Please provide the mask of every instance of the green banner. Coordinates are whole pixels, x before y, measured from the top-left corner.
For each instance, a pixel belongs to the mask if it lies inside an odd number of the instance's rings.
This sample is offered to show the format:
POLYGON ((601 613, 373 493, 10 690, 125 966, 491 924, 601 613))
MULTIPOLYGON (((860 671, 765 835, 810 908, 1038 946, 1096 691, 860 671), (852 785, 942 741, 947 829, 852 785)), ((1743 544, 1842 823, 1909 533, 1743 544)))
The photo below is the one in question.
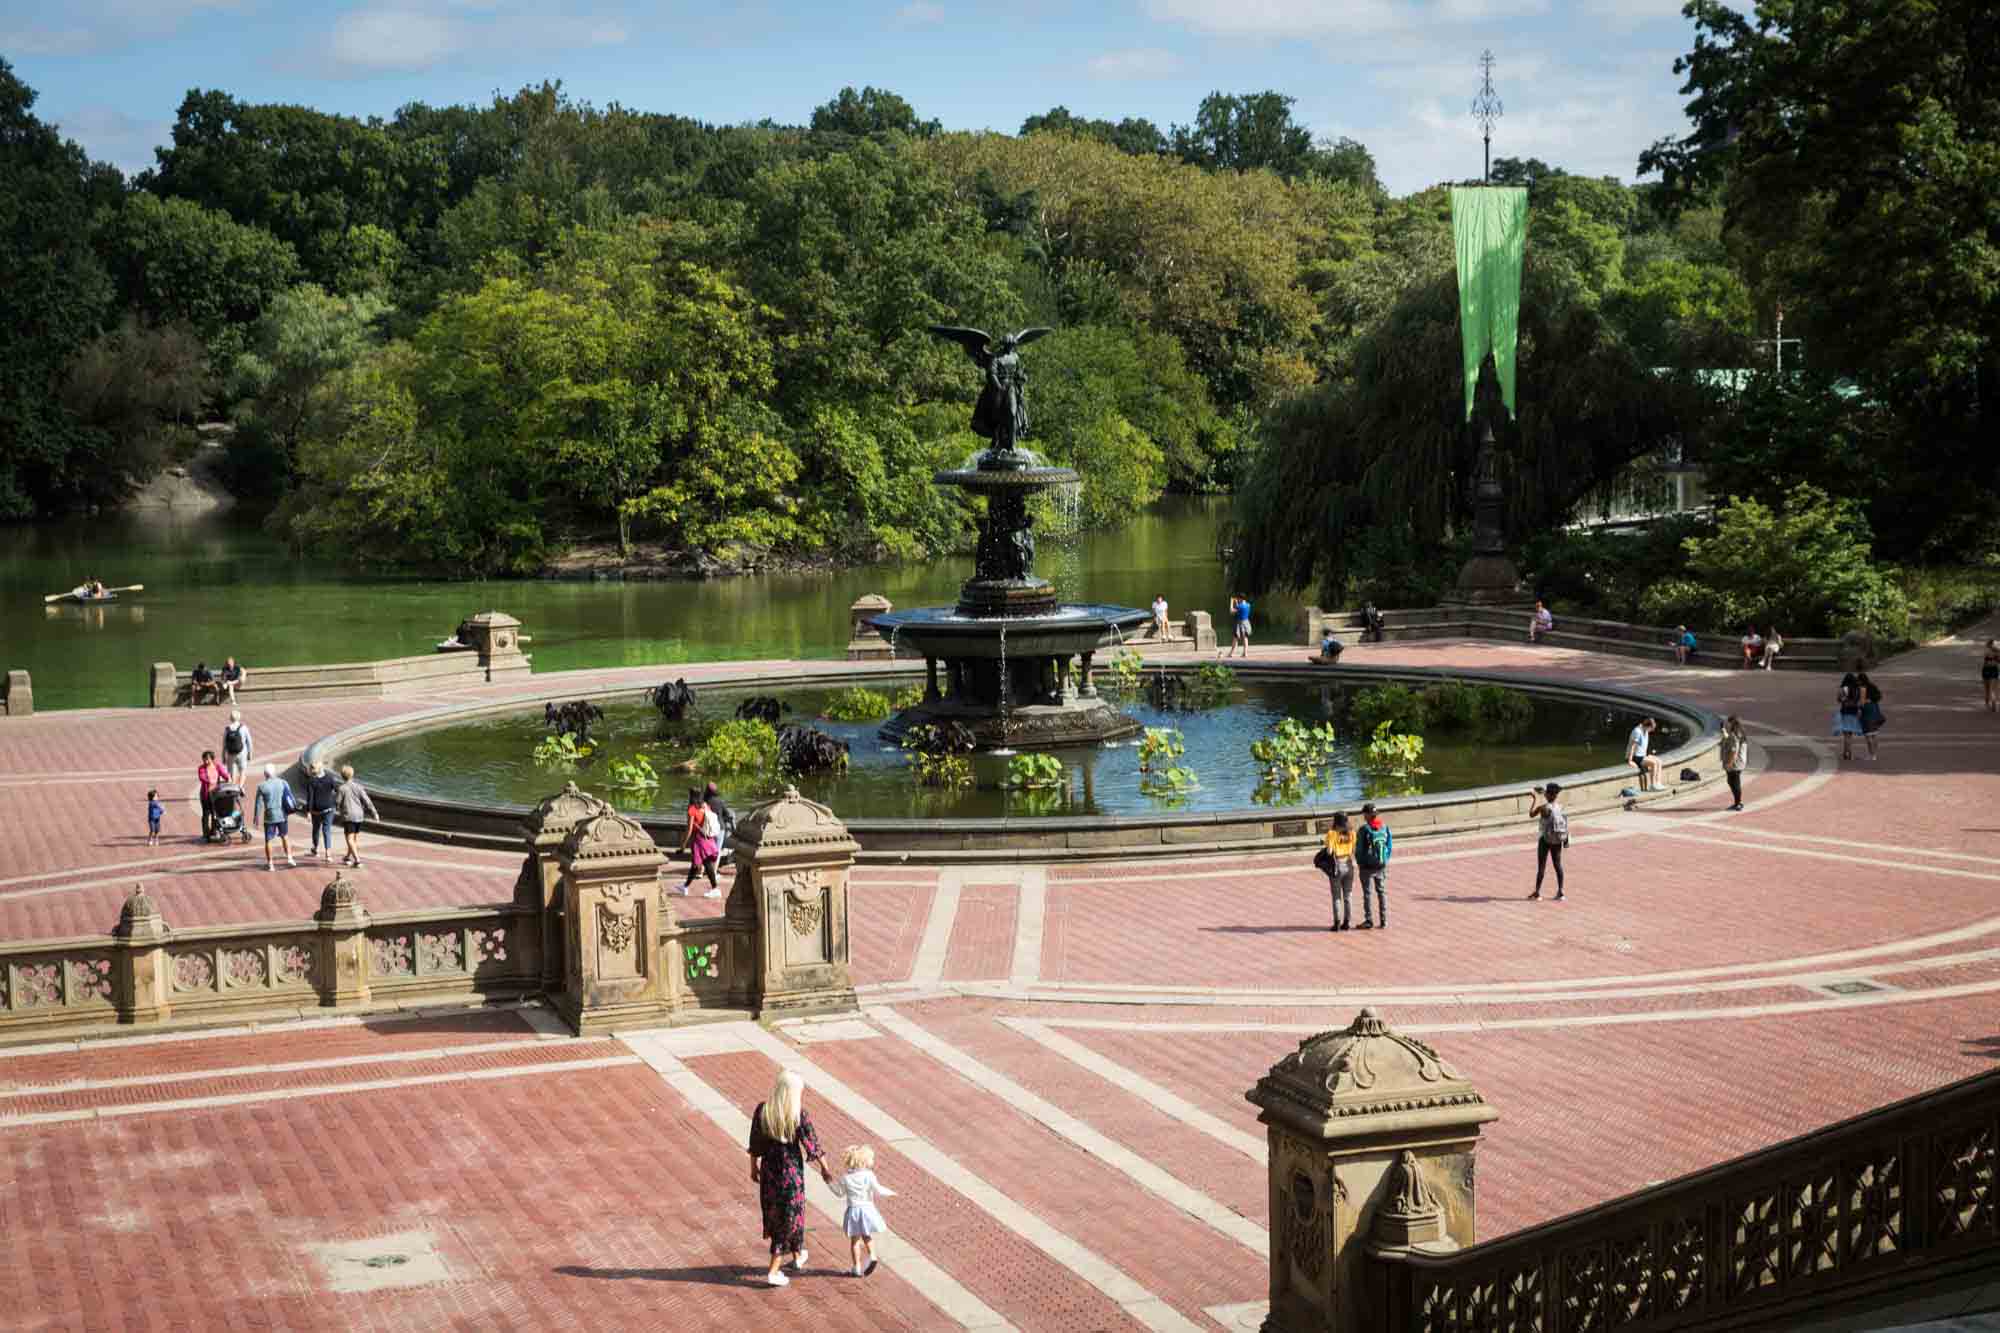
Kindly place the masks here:
POLYGON ((1456 187, 1450 193, 1459 290, 1466 420, 1471 419, 1480 366, 1487 352, 1493 353, 1504 402, 1510 415, 1515 413, 1519 302, 1528 191, 1512 187, 1456 187))

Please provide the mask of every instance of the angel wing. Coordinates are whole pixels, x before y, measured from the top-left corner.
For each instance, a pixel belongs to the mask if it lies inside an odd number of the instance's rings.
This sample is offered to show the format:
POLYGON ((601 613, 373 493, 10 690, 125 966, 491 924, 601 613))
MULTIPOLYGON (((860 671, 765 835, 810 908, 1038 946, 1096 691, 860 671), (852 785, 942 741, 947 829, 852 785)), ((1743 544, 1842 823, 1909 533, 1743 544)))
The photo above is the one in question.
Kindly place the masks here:
POLYGON ((980 358, 986 354, 991 340, 985 331, 966 327, 933 325, 928 327, 928 331, 938 337, 960 343, 975 362, 980 362, 980 358))
POLYGON ((1013 335, 1010 341, 1018 346, 1025 345, 1055 331, 1053 328, 1037 326, 1025 329, 1013 335))

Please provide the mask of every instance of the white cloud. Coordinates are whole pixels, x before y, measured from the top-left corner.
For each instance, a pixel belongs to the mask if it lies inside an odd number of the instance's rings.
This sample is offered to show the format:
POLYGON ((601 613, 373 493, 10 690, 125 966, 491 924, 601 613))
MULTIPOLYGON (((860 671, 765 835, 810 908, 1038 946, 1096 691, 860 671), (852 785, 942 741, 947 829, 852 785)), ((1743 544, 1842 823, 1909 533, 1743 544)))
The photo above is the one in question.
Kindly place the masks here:
POLYGON ((170 142, 172 124, 165 120, 144 120, 103 104, 88 104, 51 118, 63 135, 78 142, 93 160, 111 162, 129 175, 156 165, 152 149, 170 142))
POLYGON ((906 4, 898 11, 896 18, 898 25, 911 27, 934 25, 942 22, 946 16, 946 11, 943 5, 938 3, 928 3, 923 0, 914 0, 914 2, 906 4))
POLYGON ((1549 0, 1146 0, 1147 13, 1157 21, 1176 23, 1210 35, 1259 38, 1334 39, 1414 31, 1439 22, 1459 23, 1485 21, 1546 12, 1549 0))
POLYGON ((28 0, 7 5, 7 26, 0 28, 0 51, 29 56, 77 56, 121 48, 143 40, 153 40, 172 35, 191 19, 215 12, 243 12, 253 7, 253 0, 28 0))
POLYGON ((310 61, 332 77, 427 70, 462 57, 510 51, 550 51, 622 44, 630 37, 626 25, 612 17, 531 9, 515 0, 420 0, 408 6, 361 8, 340 15, 310 61))
POLYGON ((1106 53, 1088 61, 1086 67, 1094 77, 1109 79, 1147 79, 1168 77, 1180 71, 1183 65, 1181 58, 1170 51, 1158 48, 1135 48, 1106 53))

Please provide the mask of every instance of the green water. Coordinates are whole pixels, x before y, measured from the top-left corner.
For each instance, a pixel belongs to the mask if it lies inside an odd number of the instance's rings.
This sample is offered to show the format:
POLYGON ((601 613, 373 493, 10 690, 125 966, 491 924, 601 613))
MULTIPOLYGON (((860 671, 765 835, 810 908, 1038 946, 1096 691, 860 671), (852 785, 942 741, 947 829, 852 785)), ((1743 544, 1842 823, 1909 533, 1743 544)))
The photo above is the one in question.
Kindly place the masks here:
MULTIPOLYGON (((123 516, 86 522, 0 527, 0 668, 31 671, 37 709, 145 704, 150 663, 169 660, 183 669, 232 654, 248 667, 367 660, 425 653, 469 613, 498 608, 523 620, 537 672, 578 668, 756 658, 837 659, 845 654, 848 606, 861 594, 878 591, 900 607, 952 602, 971 565, 965 556, 925 564, 865 567, 832 574, 772 574, 698 582, 437 581, 368 579, 292 553, 245 519, 174 520, 123 516), (112 586, 143 582, 146 591, 105 606, 43 605, 42 596, 75 586, 92 574, 112 586)), ((1188 608, 1206 608, 1225 635, 1228 593, 1213 547, 1225 501, 1176 497, 1163 500, 1116 532, 1086 536, 1067 547, 1045 541, 1037 566, 1065 598, 1146 606, 1163 591, 1177 617, 1188 608)), ((1295 605, 1272 600, 1258 605, 1259 640, 1299 641, 1295 605)))
MULTIPOLYGON (((1530 695, 1534 715, 1517 737, 1501 740, 1432 730, 1424 754, 1425 776, 1383 784, 1364 771, 1357 746, 1344 736, 1319 780, 1287 793, 1263 792, 1250 745, 1283 716, 1311 724, 1345 716, 1338 686, 1251 681, 1238 686, 1224 706, 1165 711, 1141 696, 1120 700, 1120 707, 1147 726, 1177 728, 1185 738, 1184 764, 1196 772, 1199 785, 1168 797, 1149 793, 1139 771, 1136 742, 1057 748, 1068 781, 1059 791, 1007 791, 1005 757, 975 755, 976 786, 949 792, 915 785, 900 751, 877 736, 879 723, 839 723, 817 718, 828 691, 707 687, 697 690, 700 709, 708 718, 727 718, 748 694, 772 692, 791 710, 784 720, 809 723, 849 744, 849 769, 842 775, 801 775, 792 779, 803 793, 855 818, 1112 815, 1239 810, 1261 803, 1352 809, 1366 798, 1533 782, 1618 763, 1635 714, 1530 695)), ((540 712, 477 719, 383 740, 346 756, 372 785, 478 804, 532 805, 569 779, 624 808, 666 816, 685 807, 688 788, 713 775, 729 799, 746 804, 775 791, 786 779, 670 772, 691 750, 661 738, 659 715, 646 703, 611 703, 591 729, 593 753, 580 763, 539 764, 530 756, 549 731, 540 712), (612 764, 643 754, 658 772, 658 787, 635 791, 612 786, 612 764)))

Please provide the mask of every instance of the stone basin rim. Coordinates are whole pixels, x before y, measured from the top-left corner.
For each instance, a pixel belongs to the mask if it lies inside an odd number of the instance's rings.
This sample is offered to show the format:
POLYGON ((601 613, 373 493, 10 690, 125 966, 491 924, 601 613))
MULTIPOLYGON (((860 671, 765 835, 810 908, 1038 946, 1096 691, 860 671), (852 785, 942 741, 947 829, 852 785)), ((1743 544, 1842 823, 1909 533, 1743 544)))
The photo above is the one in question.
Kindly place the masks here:
MULTIPOLYGON (((1220 811, 1028 818, 843 818, 850 832, 862 845, 861 861, 915 865, 1125 859, 1146 855, 1241 855, 1248 849, 1279 850, 1318 843, 1316 822, 1354 802, 1256 807, 1220 811)), ((1325 667, 1304 663, 1245 664, 1235 669, 1240 677, 1273 681, 1463 683, 1494 684, 1550 698, 1655 714, 1686 729, 1689 740, 1660 756, 1670 792, 1685 792, 1721 782, 1716 760, 1721 716, 1688 702, 1612 686, 1535 680, 1499 673, 1423 667, 1325 667), (1684 766, 1706 764, 1697 783, 1677 784, 1673 778, 1684 766)), ((520 823, 532 807, 505 802, 471 803, 370 784, 385 826, 400 836, 513 851, 524 850, 520 823)), ((302 752, 294 771, 320 761, 332 766, 361 745, 501 713, 533 712, 549 702, 644 698, 653 686, 637 685, 593 690, 557 690, 496 700, 457 703, 359 724, 317 739, 302 752)), ((1524 782, 1376 800, 1401 838, 1526 826, 1524 782)), ((763 672, 694 682, 698 687, 766 691, 922 679, 920 669, 889 666, 820 672, 763 672)), ((1556 780, 1577 800, 1573 812, 1614 807, 1616 791, 1634 780, 1632 766, 1622 763, 1577 773, 1538 775, 1534 785, 1556 780)), ((634 815, 665 846, 673 846, 681 831, 678 818, 634 815)), ((1161 662, 1150 667, 1191 674, 1201 663, 1161 662)))

